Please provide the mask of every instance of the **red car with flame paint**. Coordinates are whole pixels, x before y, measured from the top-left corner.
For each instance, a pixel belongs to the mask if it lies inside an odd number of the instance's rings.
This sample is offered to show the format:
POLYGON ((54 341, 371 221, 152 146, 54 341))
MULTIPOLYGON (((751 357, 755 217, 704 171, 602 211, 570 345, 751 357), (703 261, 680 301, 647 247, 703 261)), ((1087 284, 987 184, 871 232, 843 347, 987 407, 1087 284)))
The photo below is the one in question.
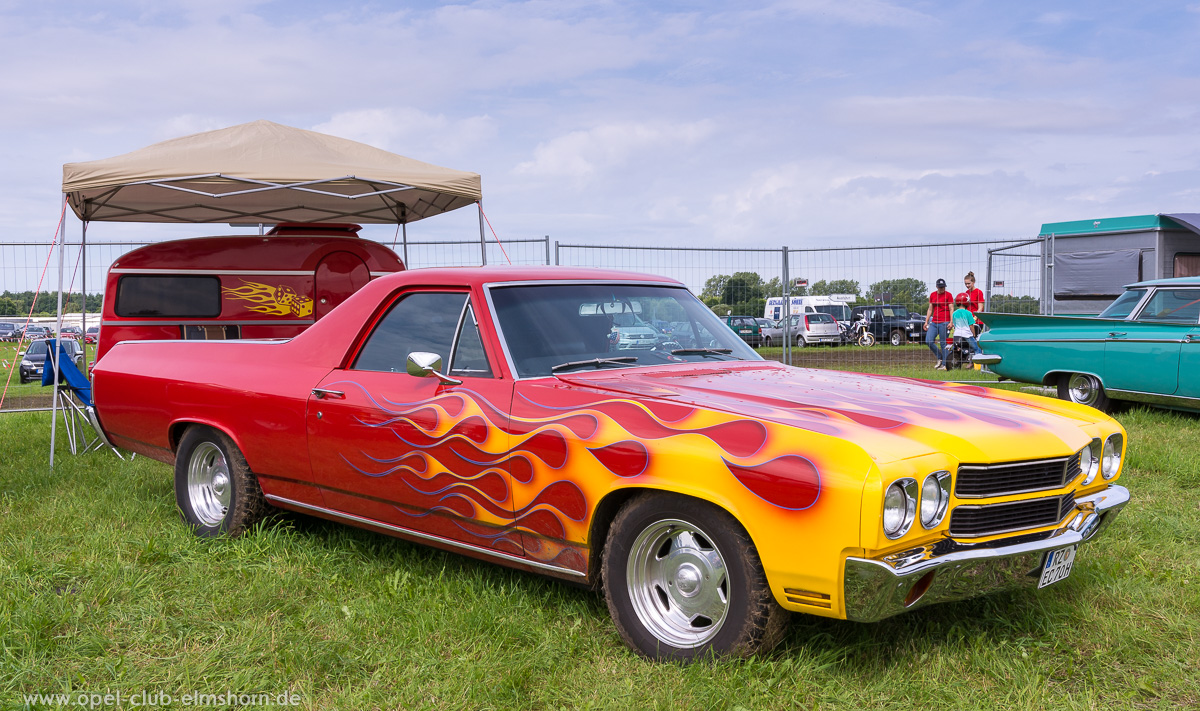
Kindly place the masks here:
POLYGON ((1042 587, 1068 576, 1080 543, 1091 540, 1129 499, 1118 479, 1124 455, 1125 431, 1105 414, 1070 403, 981 387, 787 367, 762 360, 680 283, 664 278, 595 270, 540 267, 416 270, 372 280, 322 320, 288 341, 120 342, 101 358, 93 372, 98 418, 110 443, 174 465, 176 499, 185 519, 199 535, 240 535, 272 506, 320 516, 542 574, 602 587, 620 635, 637 652, 651 658, 691 659, 704 654, 750 654, 779 639, 788 610, 868 622, 921 606, 1015 586, 1042 587), (670 340, 648 350, 620 350, 619 316, 674 323, 670 340))

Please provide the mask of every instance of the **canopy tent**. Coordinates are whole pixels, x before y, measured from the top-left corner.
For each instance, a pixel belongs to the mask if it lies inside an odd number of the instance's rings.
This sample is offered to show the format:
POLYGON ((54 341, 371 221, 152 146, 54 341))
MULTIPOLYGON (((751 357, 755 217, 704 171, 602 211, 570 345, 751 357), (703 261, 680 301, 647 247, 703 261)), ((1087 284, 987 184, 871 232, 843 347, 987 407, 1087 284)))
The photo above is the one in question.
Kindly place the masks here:
MULTIPOLYGON (((487 264, 480 175, 421 162, 357 142, 261 120, 174 139, 111 158, 63 165, 63 191, 66 202, 83 223, 81 243, 86 246, 87 224, 94 221, 184 223, 271 224, 283 222, 347 222, 401 225, 405 233, 405 259, 407 263, 406 224, 475 203, 479 208, 481 259, 487 264)), ((59 294, 57 332, 61 332, 65 220, 59 228, 59 294)), ((50 465, 54 457, 54 431, 52 423, 50 465)), ((86 293, 86 280, 80 287, 86 293)))
POLYGON ((260 120, 254 122, 165 141, 120 156, 63 166, 63 192, 80 220, 182 223, 257 223, 337 221, 404 224, 481 201, 480 175, 431 165, 350 140, 260 120))

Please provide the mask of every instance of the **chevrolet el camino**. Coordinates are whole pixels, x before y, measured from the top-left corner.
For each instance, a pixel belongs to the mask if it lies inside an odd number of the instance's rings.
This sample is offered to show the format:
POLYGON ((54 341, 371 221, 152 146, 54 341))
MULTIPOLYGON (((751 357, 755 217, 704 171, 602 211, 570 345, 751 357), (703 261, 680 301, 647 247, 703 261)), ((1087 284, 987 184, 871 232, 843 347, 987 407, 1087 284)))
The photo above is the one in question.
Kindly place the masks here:
POLYGON ((415 270, 373 280, 309 329, 287 341, 131 341, 115 345, 95 366, 97 416, 110 443, 173 465, 177 502, 187 523, 202 536, 242 534, 272 507, 302 512, 604 590, 615 626, 629 647, 648 658, 687 660, 706 655, 749 655, 778 641, 790 611, 863 622, 1008 587, 1044 587, 1068 576, 1076 557, 1129 500, 1119 481, 1127 440, 1121 425, 1090 407, 982 387, 788 367, 762 359, 680 283, 664 278, 610 271, 543 267, 415 270), (622 350, 616 316, 631 312, 673 324, 673 339, 649 350, 622 350))

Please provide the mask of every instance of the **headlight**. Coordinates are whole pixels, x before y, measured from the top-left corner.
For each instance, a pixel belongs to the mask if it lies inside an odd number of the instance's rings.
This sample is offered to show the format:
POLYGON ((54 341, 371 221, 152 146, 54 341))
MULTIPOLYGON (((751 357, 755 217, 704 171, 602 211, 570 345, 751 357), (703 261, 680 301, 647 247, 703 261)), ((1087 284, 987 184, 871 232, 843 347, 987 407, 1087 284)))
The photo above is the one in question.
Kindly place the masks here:
POLYGON ((950 475, 948 471, 940 471, 929 474, 924 480, 921 491, 920 512, 922 526, 927 529, 935 528, 943 519, 948 508, 950 494, 949 490, 950 480, 950 475))
POLYGON ((1107 438, 1104 445, 1101 463, 1101 471, 1105 479, 1110 479, 1116 476, 1120 468, 1121 462, 1123 439, 1122 435, 1118 434, 1113 434, 1107 438))
POLYGON ((911 526, 916 513, 916 480, 911 478, 905 478, 893 482, 888 488, 885 494, 883 516, 883 529, 886 536, 891 539, 899 538, 905 534, 911 526))
POLYGON ((1095 438, 1088 446, 1081 450, 1080 455, 1080 467, 1084 477, 1081 485, 1086 486, 1092 483, 1101 467, 1101 457, 1102 447, 1100 438, 1095 438))
POLYGON ((22 360, 21 365, 27 367, 31 367, 33 366, 33 362, 28 360, 22 360))

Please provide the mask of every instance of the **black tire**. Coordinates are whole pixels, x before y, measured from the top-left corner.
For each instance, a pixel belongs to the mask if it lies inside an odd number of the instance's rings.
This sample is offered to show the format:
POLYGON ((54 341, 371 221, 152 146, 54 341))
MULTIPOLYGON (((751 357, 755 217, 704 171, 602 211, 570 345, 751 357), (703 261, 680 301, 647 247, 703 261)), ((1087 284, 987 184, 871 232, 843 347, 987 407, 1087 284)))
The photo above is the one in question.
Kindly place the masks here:
POLYGON ((768 348, 772 347, 771 346, 771 338, 768 336, 763 338, 763 347, 768 348))
POLYGON ((1095 376, 1081 373, 1064 373, 1058 377, 1058 395, 1061 399, 1089 406, 1104 412, 1109 412, 1111 408, 1111 402, 1099 380, 1095 376))
POLYGON ((902 330, 896 329, 891 331, 889 339, 890 343, 893 347, 904 345, 906 341, 906 335, 902 330))
POLYGON ((177 450, 175 468, 175 490, 177 503, 185 521, 199 537, 212 537, 224 535, 235 537, 243 534, 265 515, 267 506, 260 487, 239 449, 227 435, 210 427, 194 426, 185 431, 177 450))
POLYGON ((960 353, 955 349, 949 349, 946 356, 945 366, 947 370, 959 369, 962 365, 962 358, 960 353))
POLYGON ((796 338, 795 347, 799 348, 803 348, 807 345, 805 340, 802 335, 797 335, 796 338))
POLYGON ((865 331, 857 338, 857 345, 866 348, 872 347, 876 342, 874 334, 868 331, 865 331))
POLYGON ((653 660, 691 661, 708 656, 746 657, 771 648, 781 640, 790 615, 772 597, 756 548, 743 528, 726 511, 701 500, 658 492, 646 492, 628 501, 613 520, 603 552, 602 576, 609 612, 622 639, 638 654, 653 660))

